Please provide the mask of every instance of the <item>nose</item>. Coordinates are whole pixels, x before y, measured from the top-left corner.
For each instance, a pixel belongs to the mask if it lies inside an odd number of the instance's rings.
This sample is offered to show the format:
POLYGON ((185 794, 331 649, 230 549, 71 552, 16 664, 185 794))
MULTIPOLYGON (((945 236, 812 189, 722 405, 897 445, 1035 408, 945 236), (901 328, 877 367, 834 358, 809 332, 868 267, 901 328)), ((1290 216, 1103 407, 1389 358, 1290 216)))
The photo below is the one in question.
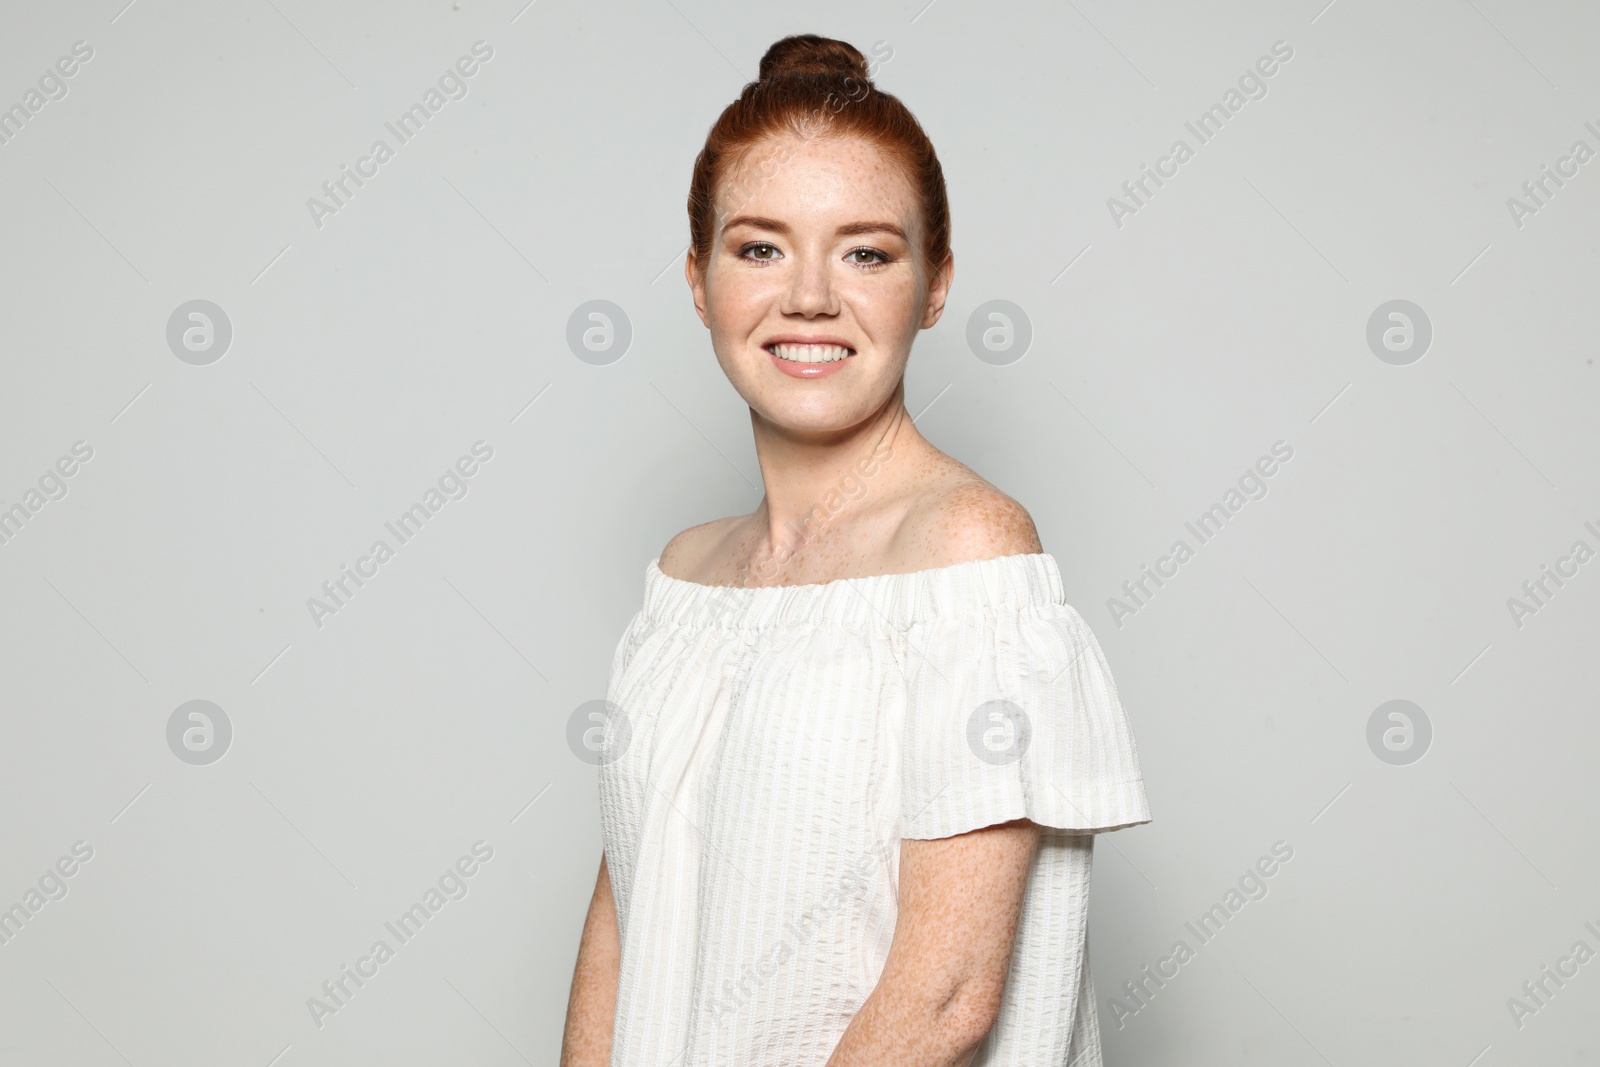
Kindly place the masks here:
POLYGON ((785 291, 781 310, 786 314, 796 314, 808 317, 837 314, 839 310, 838 298, 830 263, 824 255, 804 255, 790 272, 789 283, 785 291))

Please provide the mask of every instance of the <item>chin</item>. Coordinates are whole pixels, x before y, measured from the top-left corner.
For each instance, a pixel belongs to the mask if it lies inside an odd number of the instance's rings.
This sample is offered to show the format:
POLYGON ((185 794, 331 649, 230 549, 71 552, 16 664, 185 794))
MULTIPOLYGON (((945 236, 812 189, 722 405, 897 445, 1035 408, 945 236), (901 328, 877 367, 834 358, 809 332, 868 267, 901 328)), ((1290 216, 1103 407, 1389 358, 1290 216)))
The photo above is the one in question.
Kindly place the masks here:
POLYGON ((847 392, 837 392, 830 395, 812 394, 813 403, 798 403, 790 396, 777 397, 765 392, 749 405, 763 420, 775 426, 799 433, 833 433, 845 431, 874 416, 893 390, 888 390, 875 402, 865 401, 866 394, 852 389, 847 392))

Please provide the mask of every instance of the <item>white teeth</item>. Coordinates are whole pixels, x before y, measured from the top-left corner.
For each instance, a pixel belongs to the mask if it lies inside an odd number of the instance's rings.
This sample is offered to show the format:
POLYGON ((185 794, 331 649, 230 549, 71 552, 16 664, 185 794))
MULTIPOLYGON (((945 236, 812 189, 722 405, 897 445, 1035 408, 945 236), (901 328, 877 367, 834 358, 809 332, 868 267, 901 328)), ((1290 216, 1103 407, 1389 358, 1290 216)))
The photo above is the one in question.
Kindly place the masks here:
POLYGON ((834 362, 845 358, 852 351, 845 346, 813 344, 793 344, 781 343, 767 346, 769 350, 782 359, 798 362, 811 363, 834 362))

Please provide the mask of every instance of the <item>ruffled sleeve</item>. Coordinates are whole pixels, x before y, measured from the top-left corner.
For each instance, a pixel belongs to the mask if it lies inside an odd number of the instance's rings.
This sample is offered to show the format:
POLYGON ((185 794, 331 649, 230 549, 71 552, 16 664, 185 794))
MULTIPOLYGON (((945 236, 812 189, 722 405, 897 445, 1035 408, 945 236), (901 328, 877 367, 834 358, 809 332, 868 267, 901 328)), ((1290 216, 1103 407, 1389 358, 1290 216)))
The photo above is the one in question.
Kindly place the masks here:
POLYGON ((901 836, 914 839, 941 838, 1024 817, 1050 829, 1077 834, 1102 832, 1151 821, 1133 733, 1101 649, 1086 622, 1070 604, 1031 601, 994 605, 924 621, 907 631, 907 700, 902 738, 901 836))

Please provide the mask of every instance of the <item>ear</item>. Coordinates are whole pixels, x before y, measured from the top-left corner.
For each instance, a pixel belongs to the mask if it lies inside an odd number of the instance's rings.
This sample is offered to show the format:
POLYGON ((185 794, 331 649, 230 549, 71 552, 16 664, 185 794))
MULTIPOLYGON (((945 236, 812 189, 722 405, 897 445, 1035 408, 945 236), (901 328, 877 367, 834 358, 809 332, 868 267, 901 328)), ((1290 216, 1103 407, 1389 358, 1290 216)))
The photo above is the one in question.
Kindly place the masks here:
POLYGON ((703 324, 709 329, 709 321, 706 310, 706 290, 704 276, 697 271, 697 258, 692 245, 687 254, 685 264, 685 276, 691 290, 695 308, 703 324))
POLYGON ((930 281, 925 312, 920 327, 922 329, 930 328, 938 322, 942 314, 950 287, 953 281, 953 251, 946 256, 942 265, 934 272, 930 281))

